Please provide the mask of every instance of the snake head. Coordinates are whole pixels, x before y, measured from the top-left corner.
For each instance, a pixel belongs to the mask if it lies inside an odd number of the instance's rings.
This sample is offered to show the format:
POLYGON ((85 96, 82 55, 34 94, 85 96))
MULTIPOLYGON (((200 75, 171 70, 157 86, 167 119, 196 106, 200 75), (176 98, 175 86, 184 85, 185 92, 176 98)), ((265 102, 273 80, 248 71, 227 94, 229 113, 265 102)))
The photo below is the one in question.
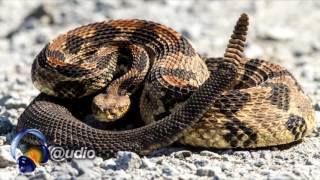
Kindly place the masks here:
POLYGON ((124 116, 128 110, 130 106, 130 99, 128 95, 121 96, 105 94, 99 94, 93 98, 92 109, 94 115, 97 120, 105 122, 112 122, 117 120, 124 116))

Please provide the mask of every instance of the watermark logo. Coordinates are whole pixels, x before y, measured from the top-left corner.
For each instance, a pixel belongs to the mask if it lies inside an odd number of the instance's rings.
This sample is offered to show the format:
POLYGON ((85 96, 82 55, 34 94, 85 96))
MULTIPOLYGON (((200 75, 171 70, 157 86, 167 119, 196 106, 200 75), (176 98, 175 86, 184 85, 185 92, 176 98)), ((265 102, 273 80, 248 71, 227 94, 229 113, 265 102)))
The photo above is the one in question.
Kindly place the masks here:
POLYGON ((33 172, 35 169, 37 165, 46 163, 48 161, 49 157, 49 151, 46 144, 46 139, 45 137, 39 130, 35 129, 24 129, 17 133, 11 144, 11 154, 14 159, 16 159, 19 166, 19 170, 24 173, 27 172, 33 172), (33 135, 36 137, 40 140, 40 145, 29 148, 25 154, 26 155, 19 156, 17 159, 16 154, 17 156, 16 150, 20 142, 24 136, 28 135, 29 134, 33 135))
POLYGON ((81 147, 80 149, 76 150, 64 149, 63 147, 57 146, 50 146, 49 149, 51 160, 59 162, 60 161, 62 161, 66 159, 93 159, 97 156, 96 155, 94 150, 91 150, 86 147, 81 147))
POLYGON ((53 146, 47 147, 46 138, 43 133, 36 129, 23 129, 17 133, 11 144, 11 154, 13 158, 17 160, 17 164, 19 165, 19 170, 24 173, 29 172, 33 172, 38 165, 43 165, 47 163, 49 159, 51 160, 60 162, 66 159, 92 159, 96 157, 96 154, 94 150, 91 150, 86 147, 81 147, 80 149, 76 150, 65 149, 65 148, 58 146, 53 146), (17 158, 16 150, 20 142, 24 136, 28 135, 30 134, 36 137, 40 140, 40 145, 34 146, 29 147, 25 153, 17 158))

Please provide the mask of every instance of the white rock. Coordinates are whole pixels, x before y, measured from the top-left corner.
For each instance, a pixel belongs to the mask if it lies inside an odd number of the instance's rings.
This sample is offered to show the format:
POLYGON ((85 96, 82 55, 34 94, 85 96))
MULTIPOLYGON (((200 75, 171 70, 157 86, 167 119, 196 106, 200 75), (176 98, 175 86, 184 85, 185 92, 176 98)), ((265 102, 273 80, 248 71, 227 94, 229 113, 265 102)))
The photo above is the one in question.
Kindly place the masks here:
POLYGON ((193 163, 198 167, 203 167, 209 164, 208 160, 204 159, 199 160, 201 159, 197 160, 196 159, 193 163))
POLYGON ((272 159, 272 153, 270 151, 266 150, 265 151, 261 151, 260 157, 263 158, 268 161, 272 159))
POLYGON ((94 164, 93 160, 87 159, 73 159, 71 162, 71 166, 78 170, 79 174, 78 173, 78 178, 88 179, 92 179, 101 178, 101 173, 96 171, 95 167, 94 169, 94 164))
POLYGON ((28 99, 24 98, 12 98, 8 99, 5 103, 6 108, 10 109, 13 108, 15 109, 20 108, 26 108, 29 102, 28 99))
POLYGON ((251 153, 248 151, 244 151, 246 150, 242 151, 237 151, 233 154, 236 156, 240 157, 242 159, 246 159, 247 160, 251 159, 251 153))
POLYGON ((284 171, 271 171, 269 175, 268 174, 268 179, 278 180, 287 179, 297 179, 297 175, 296 177, 293 173, 284 171))
POLYGON ((72 179, 72 177, 68 172, 62 171, 52 171, 54 172, 50 172, 50 175, 54 177, 56 179, 72 179))
POLYGON ((141 157, 142 164, 141 168, 142 167, 146 169, 154 169, 156 166, 156 164, 150 161, 148 158, 144 157, 142 159, 141 157))
POLYGON ((184 150, 176 152, 173 153, 173 157, 177 158, 182 159, 189 157, 192 155, 192 152, 187 150, 184 150))
POLYGON ((52 166, 52 168, 46 167, 47 171, 51 173, 54 176, 52 177, 58 178, 58 176, 65 176, 63 175, 68 174, 72 176, 78 176, 79 174, 79 170, 71 166, 71 163, 60 163, 57 165, 56 163, 52 163, 52 161, 48 161, 50 162, 47 164, 52 166), (51 163, 53 164, 50 164, 51 163))
POLYGON ((130 170, 140 168, 140 167, 142 163, 140 157, 136 153, 124 151, 120 151, 117 153, 116 164, 118 169, 130 170))
MULTIPOLYGON (((19 172, 18 168, 12 167, 9 167, 5 168, 0 168, 0 179, 3 180, 10 180, 8 179, 12 180, 19 175, 20 172, 19 172)), ((22 180, 26 180, 22 178, 26 176, 22 176, 21 179, 22 180)), ((19 180, 18 177, 17 180, 19 180)))
MULTIPOLYGON (((115 179, 133 179, 133 177, 131 176, 122 169, 121 169, 117 171, 110 170, 106 170, 108 171, 103 172, 102 177, 102 179, 107 179, 111 177, 115 177, 115 179)), ((138 177, 144 178, 141 176, 136 176, 136 178, 140 178, 138 177)))
POLYGON ((39 179, 50 180, 54 180, 54 177, 49 174, 49 173, 45 171, 43 167, 40 166, 36 168, 34 172, 34 175, 28 178, 33 179, 39 179))
POLYGON ((213 158, 221 159, 222 157, 222 156, 214 152, 209 151, 205 150, 200 152, 200 156, 205 156, 213 158))
POLYGON ((196 175, 201 176, 213 177, 214 179, 219 178, 217 179, 221 179, 225 178, 225 176, 221 170, 221 168, 219 167, 205 167, 197 169, 196 174, 196 175))
POLYGON ((168 163, 164 163, 162 169, 162 171, 163 175, 168 176, 173 176, 179 174, 178 169, 177 171, 176 167, 173 166, 168 163))
MULTIPOLYGON (((20 176, 17 176, 16 175, 15 180, 29 180, 29 178, 28 177, 23 175, 18 175, 20 176)), ((1 171, 0 174, 1 178, 2 177, 4 176, 1 176, 1 171)))
POLYGON ((262 160, 260 159, 256 161, 255 160, 254 164, 256 167, 260 167, 264 165, 266 163, 262 160))
POLYGON ((95 166, 100 166, 103 162, 103 158, 99 157, 96 157, 93 159, 94 163, 95 166))
POLYGON ((112 169, 110 170, 115 170, 117 169, 117 165, 115 161, 113 160, 115 159, 108 159, 104 161, 100 164, 100 167, 106 170, 112 169))
MULTIPOLYGON (((4 146, 0 146, 0 168, 3 168, 8 166, 12 166, 17 164, 17 162, 11 155, 10 149, 10 145, 2 145, 4 146)), ((17 154, 21 153, 21 152, 18 148, 17 150, 17 154)))

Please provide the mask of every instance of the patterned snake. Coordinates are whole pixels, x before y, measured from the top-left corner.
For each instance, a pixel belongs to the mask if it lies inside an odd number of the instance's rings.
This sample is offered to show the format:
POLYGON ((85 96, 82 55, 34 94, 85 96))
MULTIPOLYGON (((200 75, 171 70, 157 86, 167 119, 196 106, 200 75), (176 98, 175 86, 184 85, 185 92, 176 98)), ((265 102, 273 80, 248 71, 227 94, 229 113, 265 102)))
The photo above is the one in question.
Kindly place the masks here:
POLYGON ((146 154, 157 148, 169 145, 177 141, 187 145, 217 148, 252 148, 279 145, 296 141, 311 133, 315 126, 314 112, 309 98, 305 95, 295 79, 287 70, 280 66, 264 60, 246 58, 243 53, 248 27, 248 15, 242 14, 238 20, 223 58, 210 58, 200 57, 184 37, 172 29, 157 23, 141 20, 115 20, 96 23, 82 26, 59 36, 47 44, 37 56, 32 66, 32 79, 35 85, 42 93, 35 98, 19 118, 17 129, 30 128, 37 128, 47 136, 49 143, 72 149, 83 147, 94 150, 100 155, 109 157, 121 150, 134 151, 140 154, 146 154), (118 121, 131 107, 132 97, 136 96, 139 89, 141 89, 139 104, 140 117, 147 125, 133 129, 116 131, 104 130, 90 126, 79 119, 78 112, 68 98, 76 102, 80 99, 92 96, 92 112, 99 121, 118 121))

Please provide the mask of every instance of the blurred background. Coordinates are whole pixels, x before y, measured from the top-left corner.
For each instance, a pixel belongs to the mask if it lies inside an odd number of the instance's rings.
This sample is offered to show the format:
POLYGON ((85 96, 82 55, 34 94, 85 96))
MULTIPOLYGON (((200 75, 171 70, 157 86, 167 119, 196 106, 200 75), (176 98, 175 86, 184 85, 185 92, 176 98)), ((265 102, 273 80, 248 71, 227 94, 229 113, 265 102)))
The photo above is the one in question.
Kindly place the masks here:
MULTIPOLYGON (((48 0, 44 1, 36 0, 0 0, 0 145, 8 143, 18 117, 31 100, 40 92, 33 87, 30 77, 31 65, 35 57, 49 41, 58 35, 78 26, 94 22, 115 19, 137 18, 155 21, 166 25, 178 31, 188 38, 200 54, 216 57, 222 56, 237 19, 242 12, 246 12, 250 17, 250 23, 246 51, 248 57, 265 59, 281 64, 292 72, 304 89, 311 97, 316 109, 320 112, 320 1, 314 0, 282 0, 278 1, 258 0, 244 0, 240 1, 232 0, 221 1, 213 0, 80 0, 48 0)), ((294 171, 291 166, 286 166, 287 160, 296 157, 292 164, 298 164, 307 160, 299 157, 320 157, 318 150, 320 146, 319 138, 309 140, 308 148, 294 150, 287 156, 282 154, 278 157, 285 157, 281 171, 295 174, 299 178, 317 177, 320 165, 309 165, 307 170, 296 166, 294 171), (310 173, 304 177, 304 172, 310 173)), ((239 173, 245 165, 240 163, 235 169, 231 166, 226 168, 234 177, 238 177, 239 173), (234 169, 238 173, 232 173, 234 169)), ((246 171, 240 176, 243 177, 261 169, 258 165, 256 170, 249 170, 256 165, 249 165, 246 171)), ((5 177, 1 173, 18 174, 15 170, 2 170, 0 164, 0 178, 5 177)), ((268 160, 267 164, 274 165, 274 170, 279 169, 279 162, 268 160)), ((261 177, 266 173, 261 171, 261 175, 252 177, 261 177)), ((266 161, 261 159, 253 158, 261 162, 266 161)), ((270 174, 268 167, 265 171, 270 174)))
MULTIPOLYGON (((277 1, 253 0, 234 1, 230 0, 224 1, 208 0, 135 0, 131 1, 121 0, 95 0, 91 1, 71 0, 67 1, 57 0, 40 1, 36 0, 0 0, 0 72, 10 72, 21 71, 25 78, 29 78, 30 66, 35 56, 45 44, 59 34, 78 26, 93 22, 114 19, 136 18, 150 20, 162 23, 175 29, 189 39, 199 53, 217 57, 222 56, 236 20, 243 11, 250 15, 250 26, 246 51, 247 56, 263 58, 281 64, 289 69, 298 79, 308 93, 312 96, 314 101, 319 100, 320 88, 320 72, 320 29, 320 1, 288 0, 277 1)), ((1 73, 0 80, 4 78, 5 74, 1 73)), ((12 74, 5 77, 10 79, 12 74)), ((32 83, 28 80, 28 85, 32 83)))

